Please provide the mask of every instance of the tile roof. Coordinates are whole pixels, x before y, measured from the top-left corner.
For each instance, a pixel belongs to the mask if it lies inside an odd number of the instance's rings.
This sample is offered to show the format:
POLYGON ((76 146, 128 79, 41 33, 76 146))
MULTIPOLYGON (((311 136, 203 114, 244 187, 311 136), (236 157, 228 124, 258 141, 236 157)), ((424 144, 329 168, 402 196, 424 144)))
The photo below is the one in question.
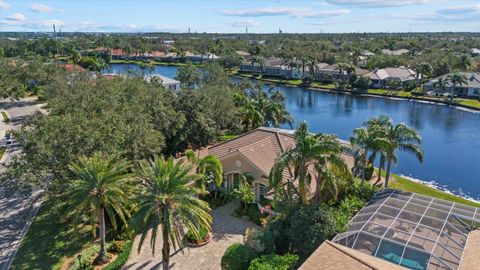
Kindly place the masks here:
POLYGON ((126 55, 126 52, 121 49, 112 49, 111 51, 111 55, 126 55))
POLYGON ((402 81, 406 81, 413 80, 415 77, 415 72, 412 70, 408 68, 404 67, 400 67, 398 68, 390 68, 378 69, 365 74, 364 76, 366 76, 373 80, 381 80, 392 79, 394 78, 399 79, 402 81))
POLYGON ((68 72, 84 72, 88 71, 88 70, 79 65, 75 64, 65 64, 63 67, 64 70, 68 72))
POLYGON ((299 270, 317 270, 321 269, 326 270, 336 270, 340 269, 345 270, 361 270, 382 269, 400 270, 404 268, 386 261, 362 253, 353 249, 351 249, 327 240, 300 266, 299 270))
POLYGON ((476 229, 471 232, 470 233, 462 258, 459 268, 461 270, 476 269, 480 268, 480 262, 479 258, 480 252, 480 230, 476 229))
MULTIPOLYGON (((466 85, 462 85, 461 87, 476 88, 480 88, 480 73, 474 72, 458 72, 462 75, 467 79, 467 83, 466 85)), ((438 80, 440 78, 446 79, 447 76, 451 74, 447 74, 447 75, 442 76, 434 79, 425 84, 433 86, 438 80)), ((452 86, 451 85, 450 82, 448 85, 452 86)), ((461 86, 457 86, 458 87, 460 87, 461 86)))

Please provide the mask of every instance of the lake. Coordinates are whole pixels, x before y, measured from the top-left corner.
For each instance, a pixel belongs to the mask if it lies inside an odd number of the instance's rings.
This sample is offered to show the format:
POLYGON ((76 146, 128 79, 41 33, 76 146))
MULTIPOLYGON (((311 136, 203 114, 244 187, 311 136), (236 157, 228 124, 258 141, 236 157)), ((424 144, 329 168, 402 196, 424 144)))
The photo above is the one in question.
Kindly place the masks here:
MULTIPOLYGON (((480 148, 480 113, 472 112, 441 105, 411 101, 371 97, 366 97, 329 93, 296 87, 289 87, 277 86, 278 90, 286 96, 286 106, 293 116, 296 123, 300 121, 308 121, 312 132, 320 132, 336 134, 342 139, 348 140, 354 128, 360 127, 365 120, 381 114, 387 114, 397 123, 404 123, 417 129, 423 138, 423 146, 425 153, 424 163, 420 164, 413 156, 403 153, 398 153, 399 161, 398 166, 391 169, 395 173, 424 181, 440 188, 465 197, 480 199, 480 148)), ((139 71, 138 66, 129 64, 115 64, 106 72, 119 73, 126 73, 129 69, 139 71)), ((177 66, 157 66, 154 72, 171 78, 175 77, 177 66)), ((266 90, 271 86, 265 85, 266 90)))

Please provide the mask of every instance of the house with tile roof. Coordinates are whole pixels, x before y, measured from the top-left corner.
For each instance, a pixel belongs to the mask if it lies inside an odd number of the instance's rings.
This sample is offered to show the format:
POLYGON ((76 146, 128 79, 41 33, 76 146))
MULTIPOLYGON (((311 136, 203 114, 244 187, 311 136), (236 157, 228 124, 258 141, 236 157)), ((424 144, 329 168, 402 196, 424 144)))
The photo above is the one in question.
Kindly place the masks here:
POLYGON ((457 85, 454 89, 453 84, 449 83, 447 85, 444 89, 441 89, 436 86, 436 84, 441 77, 445 81, 450 74, 445 75, 434 79, 423 85, 423 89, 425 93, 432 91, 438 94, 451 93, 456 96, 471 97, 480 97, 480 73, 476 72, 460 72, 466 79, 467 83, 463 85, 457 85))
POLYGON ((365 74, 363 76, 370 78, 373 88, 384 88, 388 87, 388 81, 395 81, 400 82, 401 86, 405 86, 409 82, 415 80, 415 72, 411 69, 402 66, 397 68, 390 68, 392 67, 381 69, 375 69, 375 70, 365 74))
MULTIPOLYGON (((274 165, 276 160, 280 154, 295 146, 294 130, 288 130, 282 129, 261 127, 228 141, 217 144, 197 152, 200 158, 210 155, 214 155, 222 162, 224 174, 223 188, 229 189, 238 187, 240 179, 239 174, 248 173, 253 176, 253 187, 255 195, 255 201, 258 202, 264 198, 271 199, 273 195, 273 190, 269 188, 269 183, 268 179, 270 172, 274 165)), ((343 156, 350 168, 353 167, 353 157, 346 153, 343 156)), ((292 171, 285 170, 282 177, 286 180, 293 177, 292 171)))
POLYGON ((258 73, 266 76, 279 77, 289 79, 301 79, 301 74, 299 70, 290 68, 287 66, 282 58, 272 57, 266 59, 263 65, 256 64, 251 61, 244 60, 240 67, 240 72, 245 72, 258 73))

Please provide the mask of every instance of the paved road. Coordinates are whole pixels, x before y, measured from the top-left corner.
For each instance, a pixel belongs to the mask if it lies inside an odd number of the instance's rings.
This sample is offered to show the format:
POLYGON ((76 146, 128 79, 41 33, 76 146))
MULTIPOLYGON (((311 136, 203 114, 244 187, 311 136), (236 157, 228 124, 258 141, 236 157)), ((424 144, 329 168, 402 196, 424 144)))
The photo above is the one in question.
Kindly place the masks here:
MULTIPOLYGON (((9 266, 10 261, 12 260, 33 217, 41 203, 41 191, 36 191, 27 197, 15 195, 11 191, 4 187, 0 186, 0 270, 6 270, 9 266)), ((17 130, 21 128, 22 122, 30 115, 40 109, 41 105, 34 103, 34 99, 30 98, 26 98, 16 102, 0 101, 0 109, 6 110, 9 116, 12 125, 0 124, 0 144, 5 143, 4 135, 6 130, 11 129, 17 130)), ((13 158, 21 152, 20 147, 14 142, 9 148, 6 153, 6 157, 0 169, 0 172, 6 169, 4 166, 8 166, 11 162, 13 158)))

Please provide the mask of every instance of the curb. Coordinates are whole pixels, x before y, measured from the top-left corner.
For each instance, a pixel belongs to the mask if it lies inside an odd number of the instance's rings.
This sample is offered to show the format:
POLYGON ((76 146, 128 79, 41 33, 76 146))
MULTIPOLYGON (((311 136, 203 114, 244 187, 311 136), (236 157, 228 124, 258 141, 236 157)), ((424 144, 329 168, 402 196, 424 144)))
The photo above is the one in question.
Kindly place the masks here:
MULTIPOLYGON (((0 160, 0 164, 3 165, 9 153, 12 146, 12 144, 6 144, 6 148, 4 153, 1 159, 0 160)), ((5 130, 5 135, 4 133, 3 138, 5 138, 6 132, 13 129, 13 127, 10 120, 9 123, 5 123, 2 115, 2 121, 4 125, 9 127, 9 128, 5 130)), ((8 118, 10 119, 10 115, 9 115, 8 111, 5 110, 1 110, 1 112, 5 112, 8 118)))

